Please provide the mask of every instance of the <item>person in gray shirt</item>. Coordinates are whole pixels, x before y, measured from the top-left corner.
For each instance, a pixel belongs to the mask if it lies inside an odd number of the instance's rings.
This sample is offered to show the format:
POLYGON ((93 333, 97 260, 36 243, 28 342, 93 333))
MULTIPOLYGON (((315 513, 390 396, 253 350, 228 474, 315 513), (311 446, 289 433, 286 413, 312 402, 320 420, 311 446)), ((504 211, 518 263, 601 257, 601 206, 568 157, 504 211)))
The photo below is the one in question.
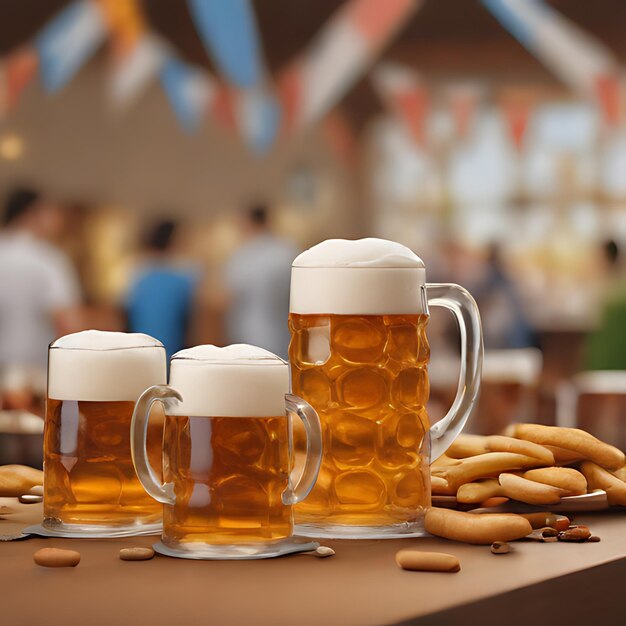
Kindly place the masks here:
POLYGON ((264 348, 286 359, 289 341, 288 318, 291 263, 299 251, 294 244, 274 234, 270 228, 267 209, 262 205, 256 205, 242 217, 242 228, 244 232, 244 243, 227 261, 224 274, 224 282, 227 293, 227 308, 225 318, 226 335, 229 343, 247 343, 264 348))
POLYGON ((7 197, 0 236, 0 390, 4 396, 4 404, 22 404, 26 402, 14 400, 30 389, 37 390, 45 383, 48 344, 56 337, 79 329, 81 296, 77 272, 65 254, 52 243, 64 225, 63 208, 41 197, 35 190, 20 188, 12 191, 7 197))

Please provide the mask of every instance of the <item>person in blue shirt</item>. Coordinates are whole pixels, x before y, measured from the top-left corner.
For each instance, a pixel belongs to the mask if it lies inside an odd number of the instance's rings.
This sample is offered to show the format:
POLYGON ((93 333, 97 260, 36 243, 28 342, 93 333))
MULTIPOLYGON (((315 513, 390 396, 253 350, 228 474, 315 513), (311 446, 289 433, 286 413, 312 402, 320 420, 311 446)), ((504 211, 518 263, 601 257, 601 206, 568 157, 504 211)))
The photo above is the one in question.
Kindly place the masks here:
POLYGON ((173 220, 163 220, 155 225, 148 234, 145 241, 146 261, 138 270, 131 283, 127 298, 127 311, 129 331, 149 334, 162 342, 166 349, 168 359, 176 352, 186 347, 196 300, 196 293, 199 281, 199 274, 188 264, 181 263, 176 259, 175 248, 177 225, 173 220))

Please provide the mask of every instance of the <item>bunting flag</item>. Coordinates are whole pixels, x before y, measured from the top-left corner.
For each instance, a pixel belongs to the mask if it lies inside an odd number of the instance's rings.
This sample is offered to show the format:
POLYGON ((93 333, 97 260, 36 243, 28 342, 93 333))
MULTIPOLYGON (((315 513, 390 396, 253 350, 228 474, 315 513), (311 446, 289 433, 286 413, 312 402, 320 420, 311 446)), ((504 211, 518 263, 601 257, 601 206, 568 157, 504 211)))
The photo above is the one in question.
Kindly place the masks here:
POLYGON ((106 38, 106 25, 103 13, 95 2, 88 0, 83 0, 71 4, 57 15, 37 36, 35 44, 39 57, 39 64, 41 76, 44 86, 48 91, 56 92, 68 83, 106 38))
POLYGON ((285 112, 287 130, 298 130, 321 119, 345 94, 365 72, 392 37, 417 9, 422 4, 421 0, 350 0, 341 6, 315 39, 309 51, 284 70, 279 79, 279 89, 285 112))
POLYGON ((473 125, 481 96, 481 90, 478 85, 469 83, 459 83, 461 84, 452 85, 447 88, 447 98, 454 127, 456 136, 461 140, 466 139, 473 125))
POLYGON ((130 53, 140 38, 148 29, 138 0, 96 0, 104 14, 112 45, 114 56, 121 59, 130 53))
POLYGON ((416 143, 423 144, 425 140, 425 124, 429 106, 429 100, 427 91, 423 82, 419 76, 413 69, 397 64, 385 63, 379 65, 375 70, 372 77, 375 89, 391 112, 400 120, 416 143))
POLYGON ((216 86, 208 74, 173 57, 166 60, 160 75, 161 81, 175 114, 184 130, 190 133, 196 132, 199 128, 206 112, 215 94, 216 86))
POLYGON ((119 107, 127 107, 137 100, 149 83, 154 79, 158 77, 169 55, 167 45, 158 37, 149 33, 142 34, 127 55, 114 61, 110 82, 110 92, 113 103, 119 107))
POLYGON ((536 98, 530 93, 523 90, 510 89, 500 95, 500 103, 505 123, 510 137, 513 144, 518 151, 522 151, 526 131, 533 111, 536 98))
POLYGON ((598 81, 617 75, 618 63, 611 53, 600 43, 585 33, 578 27, 540 0, 482 0, 483 3, 512 35, 568 86, 587 97, 598 98, 598 81))
POLYGON ((268 76, 262 56, 261 47, 255 16, 250 0, 228 0, 228 2, 216 2, 212 0, 188 0, 190 11, 197 29, 208 52, 231 88, 230 99, 236 125, 242 135, 255 151, 262 153, 269 149, 277 136, 281 114, 280 107, 270 87, 268 76))
POLYGON ((38 63, 38 58, 34 49, 27 47, 17 50, 0 62, 0 119, 13 110, 18 103, 23 92, 34 77, 37 71, 38 63))
POLYGON ((169 55, 168 47, 159 36, 150 33, 138 0, 97 0, 104 15, 109 30, 112 54, 110 78, 110 92, 113 103, 120 108, 128 107, 137 100, 150 82, 158 77, 169 55))
POLYGON ((623 104, 622 97, 622 84, 619 76, 615 75, 599 75, 596 80, 596 93, 599 106, 603 121, 606 127, 615 127, 619 125, 622 117, 623 104))

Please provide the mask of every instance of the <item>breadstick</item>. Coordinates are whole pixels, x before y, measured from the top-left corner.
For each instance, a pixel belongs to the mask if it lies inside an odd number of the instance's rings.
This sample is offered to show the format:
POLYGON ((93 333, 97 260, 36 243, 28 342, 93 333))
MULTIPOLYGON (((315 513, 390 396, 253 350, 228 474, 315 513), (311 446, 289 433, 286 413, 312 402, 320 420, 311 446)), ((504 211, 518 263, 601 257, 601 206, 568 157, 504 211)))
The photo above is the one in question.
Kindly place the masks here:
POLYGON ((577 452, 563 448, 555 446, 546 445, 545 448, 552 452, 555 460, 554 464, 560 466, 569 465, 584 460, 583 455, 577 452))
POLYGON ((450 487, 456 490, 463 484, 474 481, 477 479, 497 476, 501 473, 512 470, 533 468, 542 465, 541 461, 535 458, 513 453, 503 452, 492 452, 463 459, 458 465, 435 467, 430 468, 432 475, 444 478, 450 487))
POLYGON ((590 434, 580 429, 556 427, 534 424, 515 424, 508 428, 506 434, 544 445, 557 446, 580 453, 586 459, 608 469, 617 469, 626 464, 626 457, 622 451, 599 440, 590 434))
POLYGON ((446 453, 448 456, 456 459, 460 459, 487 453, 488 451, 486 444, 487 437, 478 435, 464 434, 459 434, 448 449, 446 453))
POLYGON ((17 497, 28 492, 34 486, 43 484, 43 472, 34 468, 22 465, 6 465, 0 467, 0 496, 8 496, 17 497))
POLYGON ((437 459, 431 463, 431 466, 440 467, 454 465, 458 465, 461 461, 454 458, 450 458, 447 454, 443 454, 437 459))
POLYGON ((529 470, 522 474, 523 478, 562 489, 568 495, 581 495, 587 493, 587 482, 583 474, 573 468, 557 467, 547 467, 529 470))
POLYGON ((489 452, 510 452, 536 458, 542 461, 543 465, 554 465, 555 462, 553 454, 543 446, 532 442, 516 438, 498 435, 488 436, 484 437, 475 435, 466 435, 460 434, 447 452, 447 456, 455 458, 465 458, 489 452))
POLYGON ((607 494, 608 503, 611 505, 619 505, 626 506, 626 482, 624 482, 605 469, 589 461, 585 461, 581 465, 580 469, 586 478, 590 489, 603 489, 607 494))
POLYGON ((502 488, 502 494, 512 499, 529 504, 551 504, 560 502, 560 497, 565 494, 562 490, 555 487, 523 478, 514 474, 502 473, 499 477, 499 483, 502 488))
POLYGON ((493 497, 502 495, 502 490, 497 479, 491 478, 476 482, 472 482, 461 485, 457 492, 457 501, 461 503, 466 503, 470 504, 481 503, 493 497))
POLYGON ((510 541, 524 537, 533 531, 530 522, 521 516, 513 514, 473 514, 447 509, 432 507, 425 513, 424 524, 425 530, 434 535, 448 539, 467 543, 488 545, 496 541, 510 541))
POLYGON ((625 482, 626 482, 626 466, 624 466, 620 468, 611 472, 612 474, 621 480, 625 482))
POLYGON ((457 490, 449 486, 447 480, 441 477, 432 475, 431 478, 431 490, 433 494, 438 495, 454 495, 457 490))

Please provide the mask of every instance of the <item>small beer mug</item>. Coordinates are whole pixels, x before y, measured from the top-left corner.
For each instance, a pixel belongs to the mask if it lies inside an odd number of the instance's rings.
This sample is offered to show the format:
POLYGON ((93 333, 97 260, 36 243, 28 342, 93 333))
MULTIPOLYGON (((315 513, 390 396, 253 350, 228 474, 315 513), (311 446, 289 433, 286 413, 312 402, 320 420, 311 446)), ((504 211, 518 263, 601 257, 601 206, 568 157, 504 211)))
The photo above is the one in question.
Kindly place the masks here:
POLYGON ((221 348, 205 345, 178 352, 171 360, 170 386, 158 385, 146 390, 138 400, 133 416, 131 432, 131 447, 136 471, 147 492, 164 505, 162 542, 154 547, 161 553, 177 557, 197 559, 266 558, 317 546, 299 543, 293 536, 293 506, 307 496, 316 481, 321 461, 321 428, 318 416, 309 404, 289 393, 289 370, 286 362, 266 350, 243 344, 221 348), (162 404, 166 413, 163 446, 163 485, 148 458, 146 443, 150 410, 155 401, 162 404), (293 455, 290 414, 296 414, 303 422, 307 439, 304 467, 296 485, 292 484, 293 455))
MULTIPOLYGON (((49 348, 48 375, 44 441, 44 534, 64 536, 116 536, 159 533, 162 514, 161 505, 145 493, 135 473, 130 453, 130 423, 136 400, 147 386, 164 383, 167 375, 165 349, 159 341, 147 335, 90 330, 65 336, 53 342, 49 348)), ((151 422, 148 447, 150 454, 160 458, 163 422, 155 418, 151 422)))

